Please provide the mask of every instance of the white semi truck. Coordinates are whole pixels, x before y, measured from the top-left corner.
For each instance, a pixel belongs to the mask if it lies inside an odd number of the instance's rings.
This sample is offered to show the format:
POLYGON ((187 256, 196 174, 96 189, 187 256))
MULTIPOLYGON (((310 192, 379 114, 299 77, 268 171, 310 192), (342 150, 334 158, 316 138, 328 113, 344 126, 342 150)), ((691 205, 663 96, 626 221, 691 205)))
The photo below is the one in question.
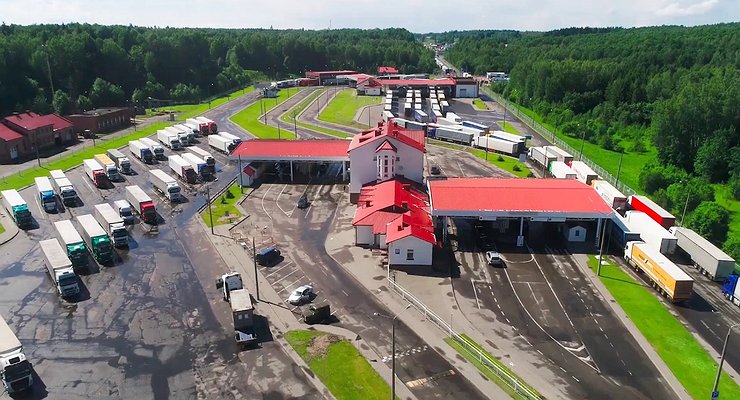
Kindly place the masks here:
POLYGON ((163 129, 177 136, 178 139, 180 143, 180 148, 190 145, 190 141, 188 136, 188 132, 182 129, 176 126, 170 126, 163 129))
POLYGON ((134 217, 133 212, 131 206, 127 200, 121 199, 114 201, 113 207, 114 209, 122 219, 125 225, 130 225, 134 223, 134 217))
POLYGON ((167 147, 173 150, 176 150, 180 149, 181 145, 177 132, 176 134, 165 129, 157 130, 157 139, 163 144, 167 147))
POLYGON ((33 375, 31 370, 31 366, 23 352, 23 347, 15 334, 10 328, 4 318, 0 315, 0 377, 6 391, 10 394, 22 392, 31 389, 33 382, 33 375))
POLYGON ((196 182, 197 178, 197 174, 193 166, 187 161, 179 155, 174 155, 168 156, 170 169, 184 182, 192 184, 196 182))
POLYGON ((155 158, 161 160, 166 158, 164 154, 164 150, 163 146, 150 138, 147 137, 139 139, 140 142, 149 147, 150 150, 153 154, 155 158))
POLYGON ((129 142, 129 150, 134 156, 138 158, 145 163, 150 164, 154 162, 154 154, 149 146, 142 141, 138 140, 133 140, 129 142))
POLYGON ((37 196, 38 201, 46 212, 57 212, 57 205, 56 194, 53 188, 50 180, 46 177, 34 177, 37 196))
POLYGON ((8 213, 19 227, 23 228, 31 225, 33 221, 32 216, 27 204, 17 191, 13 189, 8 190, 4 190, 0 193, 3 199, 3 205, 8 213))
POLYGON ((122 174, 128 174, 132 173, 130 160, 120 150, 116 149, 110 149, 106 152, 108 156, 116 165, 122 174))
POLYGON ((94 205, 94 215, 97 221, 112 239, 114 247, 123 247, 128 246, 128 233, 124 221, 116 210, 107 203, 94 205))
POLYGON ((80 289, 76 274, 75 274, 71 260, 67 256, 65 251, 56 239, 43 240, 39 242, 44 257, 47 270, 59 294, 64 298, 72 298, 79 295, 80 289))
POLYGON ((219 135, 209 135, 208 138, 209 147, 210 146, 223 153, 228 154, 234 148, 233 141, 230 139, 223 137, 219 135))
POLYGON ((175 178, 168 175, 160 169, 154 169, 150 171, 149 180, 157 190, 163 194, 166 198, 172 202, 176 202, 180 200, 181 196, 181 189, 175 178))
POLYGON ((68 206, 78 204, 78 197, 75 189, 70 180, 66 176, 62 170, 50 170, 51 181, 54 188, 62 203, 68 206))

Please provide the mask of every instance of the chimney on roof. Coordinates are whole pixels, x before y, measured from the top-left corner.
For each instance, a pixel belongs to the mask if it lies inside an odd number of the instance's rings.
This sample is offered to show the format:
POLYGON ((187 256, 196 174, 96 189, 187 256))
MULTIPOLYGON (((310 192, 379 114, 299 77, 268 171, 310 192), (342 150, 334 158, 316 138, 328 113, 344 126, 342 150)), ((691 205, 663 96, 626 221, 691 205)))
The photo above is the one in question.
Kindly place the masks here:
POLYGON ((371 201, 367 200, 365 203, 365 207, 370 207, 371 205, 371 201))
POLYGON ((377 125, 378 127, 382 127, 383 126, 383 122, 381 121, 379 121, 377 125))
POLYGON ((403 206, 401 207, 408 209, 408 202, 406 201, 402 201, 401 205, 403 206))

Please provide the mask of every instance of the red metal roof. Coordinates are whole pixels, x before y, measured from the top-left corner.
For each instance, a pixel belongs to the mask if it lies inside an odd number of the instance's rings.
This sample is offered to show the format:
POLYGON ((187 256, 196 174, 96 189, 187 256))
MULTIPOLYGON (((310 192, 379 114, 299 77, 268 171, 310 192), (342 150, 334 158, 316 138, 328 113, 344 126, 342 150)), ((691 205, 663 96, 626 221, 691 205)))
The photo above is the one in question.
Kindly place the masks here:
POLYGON ((372 226, 374 234, 385 234, 389 223, 404 216, 406 225, 417 225, 425 229, 432 229, 432 221, 428 211, 428 204, 426 194, 417 189, 412 185, 401 180, 392 180, 368 186, 362 188, 358 201, 358 207, 352 222, 353 226, 372 226))
POLYGON ((454 86, 456 82, 452 79, 434 79, 436 80, 428 79, 379 79, 378 81, 384 86, 454 86))
POLYGON ((387 230, 387 225, 391 222, 399 218, 402 214, 396 212, 386 211, 374 211, 356 221, 353 221, 353 226, 372 226, 372 230, 373 234, 386 234, 387 230))
POLYGON ((473 212, 493 211, 516 212, 588 213, 611 214, 613 211, 596 192, 593 188, 577 180, 563 179, 515 179, 473 178, 448 178, 448 179, 428 181, 433 214, 439 211, 473 212))
POLYGON ((409 236, 412 236, 429 243, 433 245, 436 244, 436 240, 430 218, 429 224, 423 224, 413 221, 414 217, 409 214, 404 214, 402 217, 395 220, 388 224, 386 236, 386 243, 390 244, 391 243, 409 236))
POLYGON ((15 114, 7 117, 3 120, 16 125, 28 131, 34 130, 41 127, 46 126, 54 124, 47 119, 33 112, 25 112, 23 113, 15 114))
POLYGON ((343 139, 319 139, 299 140, 277 139, 254 139, 242 141, 232 152, 230 156, 235 157, 255 158, 264 157, 304 158, 306 159, 317 158, 337 158, 346 159, 350 141, 343 139))
POLYGON ((394 68, 396 67, 388 66, 379 66, 378 69, 378 73, 381 74, 395 74, 399 73, 398 69, 394 68))
POLYGON ((416 131, 407 129, 394 123, 386 123, 380 122, 377 127, 363 131, 353 137, 348 149, 349 152, 359 147, 378 141, 383 138, 390 139, 394 139, 420 151, 426 152, 425 145, 425 135, 424 131, 416 131))
POLYGON ((329 70, 327 71, 307 71, 306 74, 307 77, 311 77, 325 75, 343 75, 356 74, 357 72, 358 71, 350 70, 329 70))
POLYGON ((62 129, 68 128, 73 126, 72 122, 65 118, 57 114, 47 114, 49 115, 40 116, 39 119, 41 124, 40 126, 51 124, 53 125, 53 130, 56 131, 62 129))
POLYGON ((20 133, 16 132, 5 125, 1 123, 0 124, 0 139, 4 140, 5 141, 10 141, 21 138, 22 140, 23 136, 20 133))

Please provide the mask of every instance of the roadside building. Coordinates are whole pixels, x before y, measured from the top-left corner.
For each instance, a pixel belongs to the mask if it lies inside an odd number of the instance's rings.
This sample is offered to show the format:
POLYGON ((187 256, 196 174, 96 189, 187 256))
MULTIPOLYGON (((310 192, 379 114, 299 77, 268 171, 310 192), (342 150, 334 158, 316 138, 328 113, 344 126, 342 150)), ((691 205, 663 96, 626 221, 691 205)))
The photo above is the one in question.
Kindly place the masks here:
POLYGON ((461 98, 477 98, 479 95, 479 84, 475 79, 471 77, 467 77, 463 78, 458 77, 453 79, 455 86, 454 97, 461 98))
POLYGON ((3 124, 0 124, 0 163, 7 163, 16 161, 23 158, 27 155, 28 150, 25 144, 23 136, 3 124))
MULTIPOLYGON (((76 137, 73 132, 73 126, 70 121, 56 114, 39 115, 29 111, 21 113, 16 113, 3 119, 2 122, 6 127, 22 136, 25 150, 21 149, 16 142, 9 146, 7 155, 9 159, 15 159, 23 156, 33 151, 35 145, 39 150, 54 146, 59 146, 76 141, 76 137), (10 157, 12 152, 15 157, 10 157)), ((8 137, 18 138, 13 135, 5 135, 8 137)))
POLYGON ((399 177, 405 178, 415 182, 423 183, 423 170, 425 149, 425 132, 412 130, 401 127, 394 122, 386 123, 380 122, 376 128, 363 131, 353 137, 348 149, 350 164, 350 201, 356 202, 364 185, 375 182, 383 182, 399 177))
POLYGON ((129 108, 100 108, 81 113, 67 116, 67 119, 73 124, 75 132, 79 134, 88 130, 94 134, 109 132, 129 126, 131 122, 131 118, 134 116, 133 109, 129 108))
POLYGON ((399 72, 397 68, 390 66, 379 66, 377 70, 379 76, 380 75, 398 74, 399 72))
POLYGON ((347 79, 338 79, 338 76, 343 75, 348 75, 357 74, 357 71, 349 70, 337 70, 333 71, 306 71, 306 78, 317 79, 320 86, 327 85, 334 85, 341 84, 341 82, 346 83, 347 79))
POLYGON ((382 85, 375 79, 371 77, 366 78, 357 82, 356 86, 358 95, 375 96, 380 96, 381 94, 382 85))

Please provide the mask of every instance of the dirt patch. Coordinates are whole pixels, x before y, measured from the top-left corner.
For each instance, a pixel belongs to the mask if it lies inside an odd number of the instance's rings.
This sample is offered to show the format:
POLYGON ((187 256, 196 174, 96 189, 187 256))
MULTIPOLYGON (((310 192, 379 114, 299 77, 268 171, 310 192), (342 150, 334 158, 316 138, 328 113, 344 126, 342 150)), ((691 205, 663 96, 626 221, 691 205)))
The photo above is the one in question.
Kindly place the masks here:
POLYGON ((336 335, 330 334, 315 336, 310 342, 307 347, 307 351, 310 356, 314 358, 321 358, 325 356, 328 348, 331 344, 333 344, 338 342, 342 339, 336 335))

